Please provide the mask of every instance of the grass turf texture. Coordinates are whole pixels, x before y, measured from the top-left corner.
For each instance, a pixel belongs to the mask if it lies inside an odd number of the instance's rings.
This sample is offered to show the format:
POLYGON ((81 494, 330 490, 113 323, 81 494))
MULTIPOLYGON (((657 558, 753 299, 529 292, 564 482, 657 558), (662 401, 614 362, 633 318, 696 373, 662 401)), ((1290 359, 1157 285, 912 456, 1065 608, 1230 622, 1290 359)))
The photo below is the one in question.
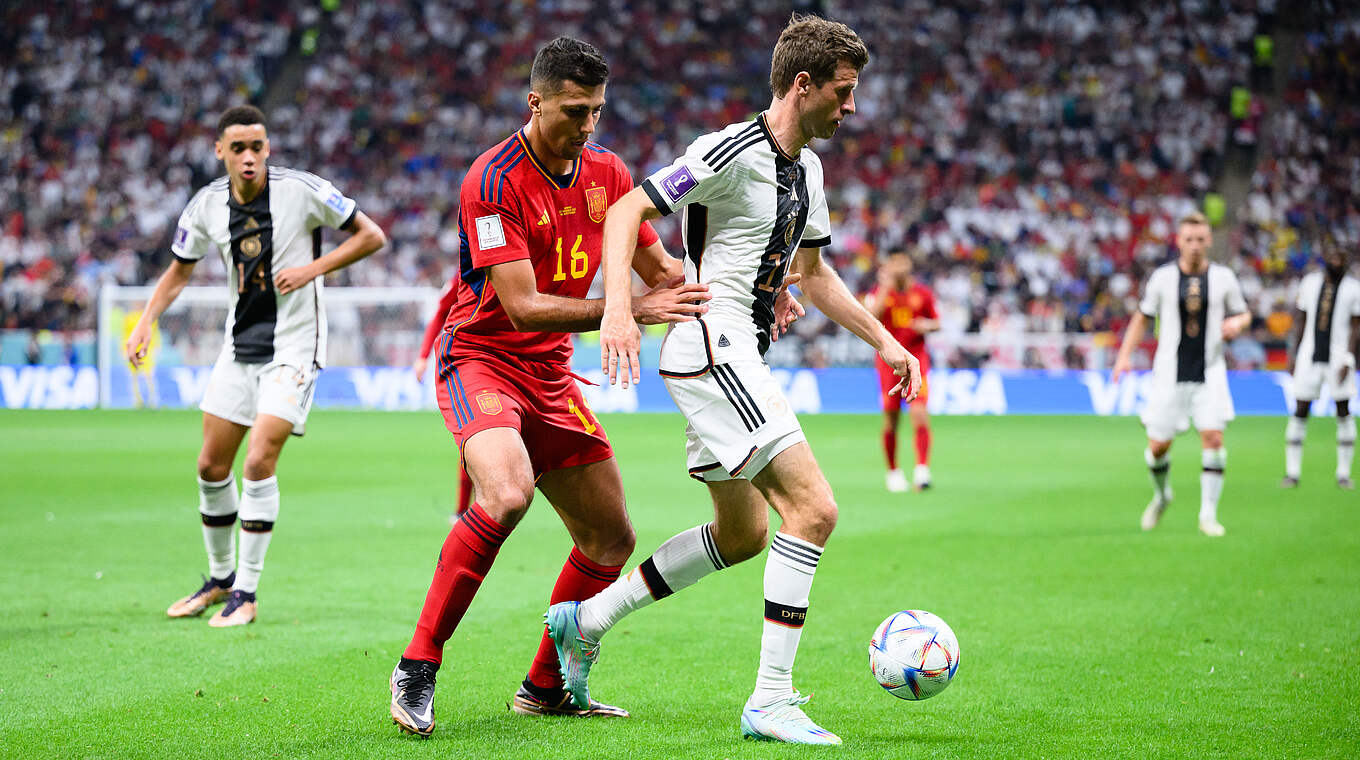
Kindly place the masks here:
MULTIPOLYGON (((201 619, 167 620, 163 608, 196 586, 204 565, 193 480, 200 416, 186 412, 0 412, 0 573, 7 591, 0 623, 0 757, 660 757, 745 758, 829 756, 827 749, 753 744, 739 740, 737 714, 751 687, 759 648, 763 557, 706 579, 693 588, 628 618, 606 638, 591 693, 633 710, 633 720, 536 719, 513 715, 505 706, 533 656, 548 591, 570 547, 564 529, 541 498, 511 538, 447 651, 435 703, 437 729, 429 742, 401 735, 389 720, 387 678, 414 625, 455 496, 455 448, 433 415, 317 412, 304 439, 288 443, 280 471, 283 508, 261 586, 260 622, 242 629, 214 630, 201 619)), ((1360 741, 1360 498, 1333 488, 1332 421, 1312 421, 1301 490, 1281 492, 1283 419, 1246 418, 1233 423, 1221 516, 1229 535, 1215 541, 1197 534, 1198 441, 1182 436, 1173 452, 1172 482, 1179 496, 1156 533, 1142 534, 1137 520, 1149 494, 1139 426, 1129 418, 937 418, 933 492, 891 496, 883 490, 877 418, 823 415, 803 421, 838 498, 842 515, 818 574, 796 671, 798 688, 816 694, 808 713, 845 740, 838 757, 1353 757, 1360 741), (900 608, 924 608, 945 617, 960 637, 963 663, 951 688, 926 703, 904 703, 883 692, 867 671, 866 642, 880 620, 900 608)), ((606 416, 622 467, 639 542, 630 568, 672 534, 709 518, 705 489, 685 477, 679 416, 606 416)))

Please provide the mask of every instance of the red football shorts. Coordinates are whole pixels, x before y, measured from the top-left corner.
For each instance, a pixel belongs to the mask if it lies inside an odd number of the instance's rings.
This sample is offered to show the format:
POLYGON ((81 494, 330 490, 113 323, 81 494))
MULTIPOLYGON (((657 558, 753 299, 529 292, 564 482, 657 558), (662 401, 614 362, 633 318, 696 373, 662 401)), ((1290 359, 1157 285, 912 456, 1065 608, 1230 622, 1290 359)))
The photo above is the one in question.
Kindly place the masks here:
POLYGON ((600 424, 586 404, 574 377, 555 365, 513 359, 482 352, 465 352, 440 358, 436 397, 447 427, 461 450, 468 438, 483 430, 507 427, 518 431, 526 447, 536 478, 546 472, 603 461, 613 456, 612 448, 600 424))
MULTIPOLYGON (((901 380, 881 358, 876 357, 875 362, 880 382, 881 397, 884 411, 901 407, 903 397, 899 394, 889 394, 890 390, 901 380)), ((920 366, 922 381, 921 389, 913 403, 925 403, 928 399, 928 382, 927 377, 930 367, 929 354, 917 356, 920 366)))

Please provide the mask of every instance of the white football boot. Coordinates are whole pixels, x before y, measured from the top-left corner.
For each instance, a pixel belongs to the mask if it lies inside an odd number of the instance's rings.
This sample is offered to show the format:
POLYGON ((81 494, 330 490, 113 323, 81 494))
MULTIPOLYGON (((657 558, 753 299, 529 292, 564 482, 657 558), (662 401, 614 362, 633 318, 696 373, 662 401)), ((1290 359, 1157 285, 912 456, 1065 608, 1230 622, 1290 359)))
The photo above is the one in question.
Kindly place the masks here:
POLYGON ((1154 496, 1142 513, 1141 522, 1141 528, 1145 531, 1150 531, 1157 527, 1162 516, 1172 500, 1172 492, 1168 486, 1162 496, 1154 496))
POLYGON ((743 737, 758 740, 802 744, 829 745, 839 745, 843 742, 839 737, 815 724, 800 708, 812 698, 795 692, 788 699, 762 708, 754 705, 749 701, 744 706, 740 722, 743 737))
POLYGON ((886 488, 890 493, 902 493, 909 490, 909 485, 905 473, 900 469, 892 469, 886 472, 885 482, 886 488))

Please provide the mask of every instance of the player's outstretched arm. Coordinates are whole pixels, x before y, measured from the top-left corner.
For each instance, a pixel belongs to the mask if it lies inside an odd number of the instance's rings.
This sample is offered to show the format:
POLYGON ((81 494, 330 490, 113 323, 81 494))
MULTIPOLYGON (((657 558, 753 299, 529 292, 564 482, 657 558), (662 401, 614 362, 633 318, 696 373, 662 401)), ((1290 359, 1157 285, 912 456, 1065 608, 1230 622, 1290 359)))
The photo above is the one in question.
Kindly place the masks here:
MULTIPOLYGON (((602 299, 580 299, 542 293, 538 289, 534 269, 527 258, 489 266, 488 277, 515 330, 527 332, 585 332, 600 329, 606 302, 602 299)), ((644 324, 687 321, 707 310, 708 295, 706 286, 684 283, 684 276, 680 275, 655 286, 644 296, 632 303, 633 319, 644 324)))
POLYGON ((631 267, 637 244, 638 227, 644 222, 662 216, 644 190, 635 187, 611 206, 607 213, 603 232, 602 263, 605 293, 603 317, 600 326, 602 370, 613 385, 621 374, 623 388, 640 381, 639 353, 640 347, 640 332, 633 317, 631 294, 631 267))
POLYGON ((189 281, 196 262, 176 258, 159 279, 147 304, 129 336, 125 348, 126 356, 134 368, 139 367, 146 357, 148 351, 152 328, 166 308, 177 298, 189 281))
POLYGON ((1131 355, 1133 350, 1142 340, 1146 325, 1147 317, 1140 311, 1136 311, 1127 326, 1123 341, 1114 364, 1112 372, 1112 382, 1117 383, 1122 375, 1131 368, 1131 355))
POLYGON ((343 229, 352 235, 330 252, 301 267, 294 267, 282 270, 275 275, 275 288, 281 294, 286 294, 302 287, 316 278, 345 267, 379 250, 386 242, 386 237, 379 225, 362 212, 357 212, 353 221, 343 229))
POLYGON ((921 388, 920 363, 894 339, 880 321, 855 298, 834 270, 821 256, 821 248, 798 248, 794 261, 794 268, 801 277, 800 288, 810 301, 829 318, 850 330, 878 351, 883 359, 903 380, 889 392, 900 392, 906 401, 912 401, 921 388))

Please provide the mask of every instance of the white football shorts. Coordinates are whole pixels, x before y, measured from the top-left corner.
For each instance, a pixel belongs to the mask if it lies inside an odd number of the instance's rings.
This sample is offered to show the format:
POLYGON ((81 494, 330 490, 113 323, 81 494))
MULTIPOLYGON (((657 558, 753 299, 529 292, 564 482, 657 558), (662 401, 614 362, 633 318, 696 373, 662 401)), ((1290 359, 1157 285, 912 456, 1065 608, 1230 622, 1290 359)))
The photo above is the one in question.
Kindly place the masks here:
POLYGON ((1296 400, 1311 401, 1318 399, 1322 387, 1325 383, 1333 400, 1348 400, 1356 396, 1357 388, 1353 359, 1347 355, 1345 360, 1332 362, 1327 364, 1313 362, 1297 363, 1293 376, 1293 390, 1296 400), (1340 380, 1343 370, 1345 370, 1345 380, 1340 380))
POLYGON ((705 482, 754 478, 778 454, 806 438, 778 383, 757 350, 755 337, 702 320, 674 324, 663 343, 659 369, 670 395, 687 420, 687 463, 690 476, 705 482))
POLYGON ((1170 441, 1178 434, 1187 431, 1192 421, 1198 431, 1221 430, 1236 416, 1225 376, 1220 379, 1210 379, 1203 383, 1191 382, 1179 382, 1168 388, 1164 386, 1154 388, 1141 415, 1141 420, 1151 440, 1170 441))
POLYGON ((237 362, 231 354, 224 350, 213 367, 200 407, 202 411, 243 426, 253 426, 259 414, 268 414, 293 424, 293 435, 302 436, 305 431, 305 423, 311 407, 317 372, 315 368, 305 369, 284 363, 250 364, 237 362))

